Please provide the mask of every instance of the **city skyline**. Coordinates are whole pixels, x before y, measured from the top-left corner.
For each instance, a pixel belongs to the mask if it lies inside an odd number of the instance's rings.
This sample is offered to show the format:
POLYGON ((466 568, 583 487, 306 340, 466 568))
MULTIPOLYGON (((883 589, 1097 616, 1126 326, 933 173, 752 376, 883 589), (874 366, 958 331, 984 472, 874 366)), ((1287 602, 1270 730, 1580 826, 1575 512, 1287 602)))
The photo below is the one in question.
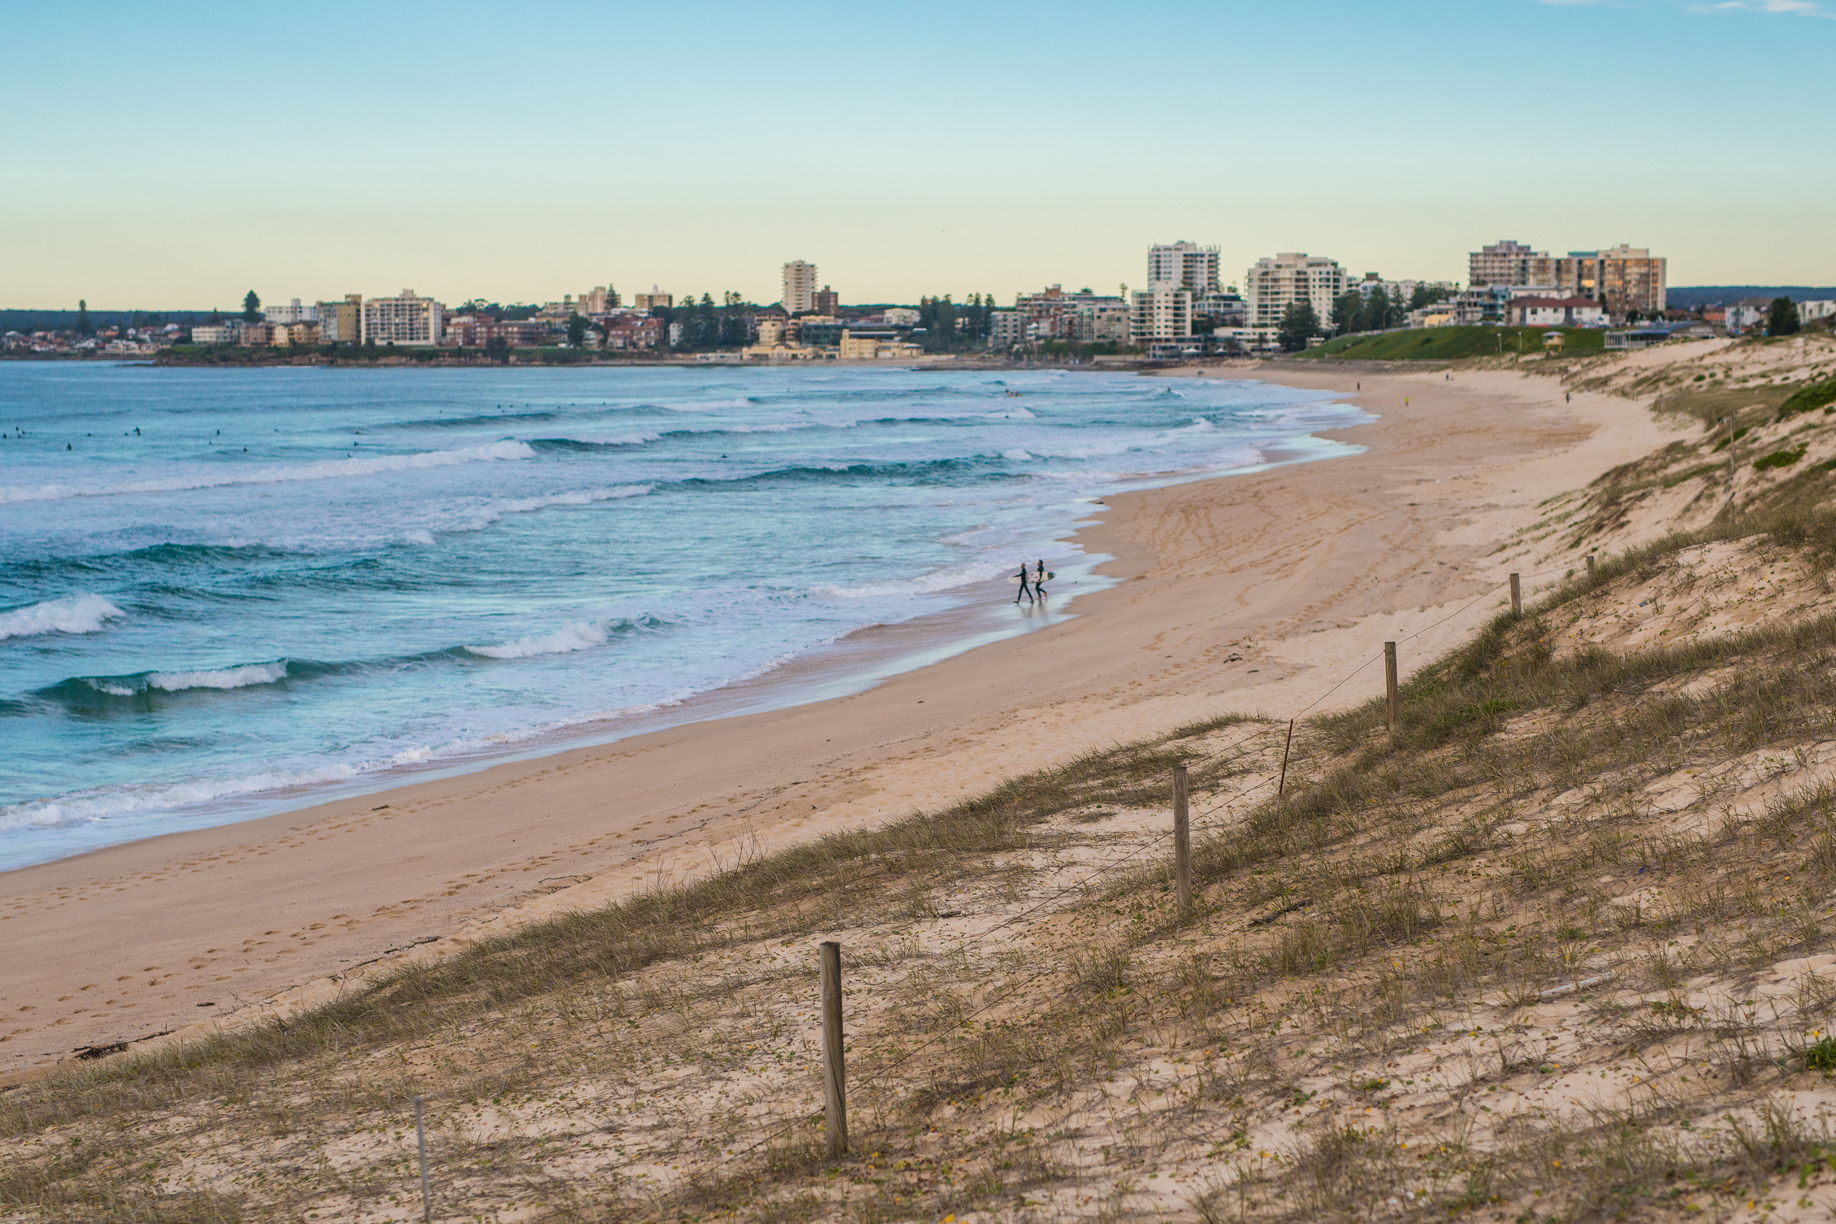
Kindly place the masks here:
POLYGON ((201 5, 175 5, 153 23, 134 5, 12 12, 0 57, 0 94, 16 126, 0 188, 0 306, 233 309, 251 286, 273 301, 415 288, 445 300, 543 301, 590 283, 776 301, 784 262, 807 258, 847 302, 915 301, 921 294, 986 292, 1003 302, 1047 284, 1143 288, 1142 247, 1182 239, 1219 248, 1224 283, 1270 252, 1301 251, 1340 260, 1349 273, 1464 280, 1467 252, 1506 237, 1559 253, 1629 242, 1668 253, 1673 284, 1836 282, 1836 242, 1823 222, 1836 168, 1804 150, 1817 119, 1772 98, 1816 79, 1836 43, 1830 11, 1811 4, 1553 3, 1268 6, 1194 1, 1129 10, 1012 3, 929 24, 820 3, 792 17, 722 3, 711 21, 626 5, 562 3, 533 23, 478 5, 262 10, 230 22, 201 5), (786 109, 833 117, 831 136, 787 143, 775 131, 786 109), (1555 47, 1613 47, 1615 57, 1552 80, 1555 47), (812 80, 808 97, 784 93, 781 65, 795 57, 812 80), (1149 79, 1165 115, 1143 113, 1135 90, 1149 79))

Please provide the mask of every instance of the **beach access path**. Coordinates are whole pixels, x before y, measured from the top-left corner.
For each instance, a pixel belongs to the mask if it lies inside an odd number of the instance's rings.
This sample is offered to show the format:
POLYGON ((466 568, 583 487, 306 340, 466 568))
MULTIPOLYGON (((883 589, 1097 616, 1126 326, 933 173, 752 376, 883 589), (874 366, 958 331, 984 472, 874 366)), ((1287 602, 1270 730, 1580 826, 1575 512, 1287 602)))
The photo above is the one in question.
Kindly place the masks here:
MULTIPOLYGON (((19 1076, 93 1048, 170 1032, 161 1042, 325 999, 410 957, 434 957, 520 922, 608 902, 802 839, 948 804, 1022 772, 1231 710, 1288 718, 1307 708, 1390 640, 1404 639, 1404 673, 1456 644, 1501 607, 1506 569, 1550 575, 1527 583, 1526 595, 1581 559, 1553 537, 1539 557, 1497 558, 1497 547, 1539 518, 1538 504, 1663 445, 1675 435, 1639 402, 1581 393, 1567 404, 1557 381, 1506 371, 1363 374, 1355 402, 1381 418, 1335 436, 1367 448, 1363 454, 1113 496, 1077 537, 1119 585, 1079 599, 1056 624, 892 677, 863 693, 765 713, 717 719, 217 828, 171 834, 0 875, 0 1076, 19 1076)), ((1199 371, 1197 377, 1256 377, 1353 395, 1353 375, 1284 369, 1199 371)), ((1312 710, 1343 708, 1382 692, 1382 667, 1367 667, 1312 710)), ((987 597, 1011 599, 1002 582, 987 597)))

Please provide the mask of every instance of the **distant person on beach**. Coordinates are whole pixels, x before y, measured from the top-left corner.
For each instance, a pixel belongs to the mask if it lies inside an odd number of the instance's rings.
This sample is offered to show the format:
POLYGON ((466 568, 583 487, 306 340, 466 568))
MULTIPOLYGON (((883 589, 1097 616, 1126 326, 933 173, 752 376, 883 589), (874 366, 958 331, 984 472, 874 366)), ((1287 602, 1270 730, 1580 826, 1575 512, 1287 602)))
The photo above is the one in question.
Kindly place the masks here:
POLYGON ((1029 573, 1027 565, 1023 562, 1018 574, 1020 590, 1015 599, 1016 605, 1023 595, 1029 602, 1033 602, 1034 597, 1029 586, 1029 573))
POLYGON ((1047 577, 1047 572, 1043 561, 1041 558, 1037 563, 1037 567, 1034 586, 1038 596, 1043 599, 1046 594, 1044 583, 1047 577))

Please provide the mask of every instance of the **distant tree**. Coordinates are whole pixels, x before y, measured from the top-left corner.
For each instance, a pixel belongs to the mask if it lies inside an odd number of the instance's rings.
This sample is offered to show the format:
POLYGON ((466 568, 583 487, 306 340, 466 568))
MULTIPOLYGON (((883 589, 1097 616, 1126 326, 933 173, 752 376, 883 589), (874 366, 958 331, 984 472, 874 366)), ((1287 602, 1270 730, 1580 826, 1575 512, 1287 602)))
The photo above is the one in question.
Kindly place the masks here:
POLYGON ((1284 313, 1278 329, 1278 342, 1284 351, 1293 352, 1305 350, 1309 339, 1321 333, 1319 318, 1310 301, 1303 300, 1289 306, 1284 313))
POLYGON ((1332 322, 1334 331, 1341 334, 1356 330, 1365 302, 1363 294, 1353 288, 1335 298, 1332 310, 1332 322))
POLYGON ((75 329, 78 333, 87 334, 93 333, 95 329, 87 309, 86 300, 80 300, 75 329))
POLYGON ((221 313, 214 307, 209 316, 208 321, 209 325, 220 325, 222 321, 221 313))
POLYGON ((486 340, 483 348, 487 359, 502 364, 507 364, 509 356, 509 343, 503 336, 492 336, 486 340))
POLYGON ((589 320, 576 313, 569 318, 567 326, 567 334, 569 345, 577 349, 583 344, 586 332, 589 326, 589 320))
POLYGON ((245 296, 243 307, 242 317, 245 321, 254 322, 259 321, 261 316, 261 300, 254 290, 250 290, 245 296))
POLYGON ((1770 304, 1768 316, 1767 331, 1768 336, 1781 336, 1795 334, 1800 330, 1800 321, 1796 305, 1789 297, 1782 296, 1773 299, 1770 304))
POLYGON ((1433 287, 1422 285, 1418 285, 1413 292, 1407 309, 1411 311, 1420 309, 1427 305, 1444 300, 1449 296, 1449 291, 1443 287, 1433 287))

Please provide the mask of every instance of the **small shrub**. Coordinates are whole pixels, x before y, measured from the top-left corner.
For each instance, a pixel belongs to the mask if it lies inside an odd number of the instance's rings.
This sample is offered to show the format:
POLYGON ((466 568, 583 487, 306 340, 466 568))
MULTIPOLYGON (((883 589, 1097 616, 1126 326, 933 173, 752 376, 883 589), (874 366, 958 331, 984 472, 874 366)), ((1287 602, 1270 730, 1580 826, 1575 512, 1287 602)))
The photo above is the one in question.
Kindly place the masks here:
POLYGON ((1773 452, 1755 461, 1753 467, 1759 471, 1783 468, 1793 464, 1803 457, 1808 445, 1802 443, 1796 447, 1773 452))
POLYGON ((1804 1057, 1806 1069, 1829 1072, 1836 1071, 1836 1036, 1823 1036, 1815 1043, 1806 1049, 1804 1057))
POLYGON ((1795 414, 1836 404, 1836 378, 1822 382, 1810 384, 1802 388, 1786 399, 1780 407, 1776 421, 1782 421, 1795 414))

